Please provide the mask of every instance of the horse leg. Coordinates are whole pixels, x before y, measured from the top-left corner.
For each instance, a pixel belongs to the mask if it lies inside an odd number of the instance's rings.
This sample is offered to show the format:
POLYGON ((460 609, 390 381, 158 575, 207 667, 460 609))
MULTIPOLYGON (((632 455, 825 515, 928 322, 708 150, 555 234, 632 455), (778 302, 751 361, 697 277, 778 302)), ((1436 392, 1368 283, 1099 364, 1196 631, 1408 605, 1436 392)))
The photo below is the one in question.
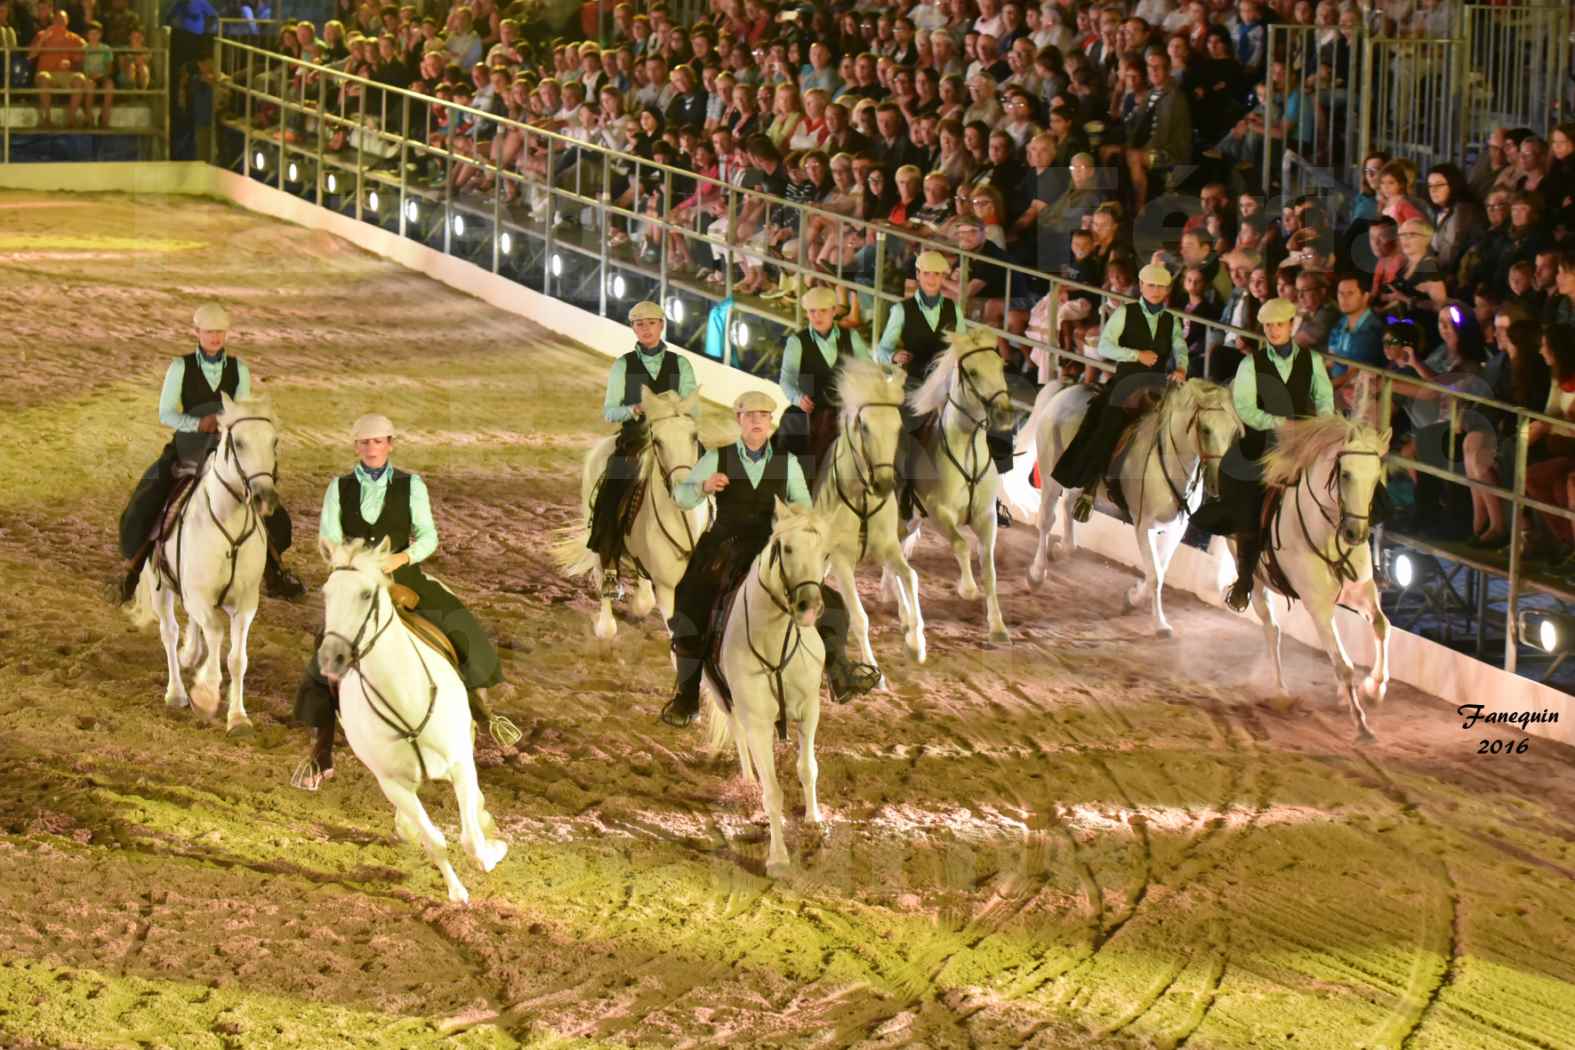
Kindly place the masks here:
POLYGON ((1156 635, 1160 637, 1171 637, 1174 633, 1164 614, 1162 604, 1162 594, 1165 576, 1169 565, 1185 533, 1185 518, 1179 518, 1151 534, 1153 574, 1153 607, 1156 635))
POLYGON ((971 557, 971 552, 966 536, 962 533, 959 521, 951 508, 943 507, 936 510, 935 515, 941 531, 948 541, 957 560, 959 569, 959 578, 956 590, 960 598, 971 601, 979 598, 979 590, 974 578, 971 557))
POLYGON ((777 877, 785 873, 790 865, 783 830, 783 796, 774 765, 774 732, 775 704, 771 699, 769 691, 765 691, 764 702, 757 698, 735 697, 735 709, 741 709, 746 703, 761 706, 763 710, 754 717, 739 717, 734 725, 745 743, 761 787, 763 805, 768 819, 770 841, 766 866, 767 875, 777 877))
POLYGON ((612 612, 612 601, 608 598, 604 597, 600 599, 600 609, 594 623, 594 636, 601 640, 610 640, 615 636, 617 629, 616 621, 612 612))
POLYGON ((487 834, 488 826, 482 793, 479 787, 473 759, 453 763, 450 770, 450 779, 455 792, 461 824, 461 842, 466 851, 484 871, 490 872, 508 853, 508 845, 500 839, 490 839, 487 834))
POLYGON ((158 616, 160 637, 166 653, 168 678, 165 700, 167 706, 178 709, 190 706, 190 700, 184 684, 182 666, 179 658, 180 640, 180 627, 175 610, 175 595, 168 585, 161 587, 154 598, 158 616))
POLYGON ((446 839, 440 829, 433 824, 412 787, 380 776, 378 782, 385 795, 396 809, 396 831, 409 842, 411 834, 420 844, 430 860, 438 867, 444 878, 449 898, 453 902, 466 903, 469 899, 468 892, 459 879, 448 856, 446 839))
POLYGON ((818 777, 818 766, 814 753, 814 739, 819 717, 819 700, 818 689, 807 698, 803 708, 803 716, 799 725, 799 751, 797 771, 805 802, 805 821, 810 824, 819 825, 823 822, 818 803, 816 788, 818 777))
POLYGON ((256 614, 256 607, 254 603, 250 608, 239 608, 230 618, 230 648, 228 656, 229 685, 228 690, 227 732, 231 734, 245 734, 252 732, 252 724, 245 711, 244 704, 244 678, 248 667, 247 644, 250 630, 256 614))
POLYGON ((194 707, 208 720, 216 717, 220 703, 220 689, 222 678, 220 654, 223 631, 218 618, 218 611, 214 608, 198 605, 187 605, 188 615, 195 621, 202 632, 205 651, 204 657, 195 675, 191 695, 194 707))
POLYGON ((1135 532, 1137 547, 1142 569, 1142 576, 1127 589, 1124 596, 1124 611, 1129 612, 1137 607, 1144 601, 1155 578, 1155 572, 1154 525, 1140 518, 1135 525, 1135 532))
POLYGON ((997 575, 994 557, 997 528, 994 509, 995 500, 984 501, 984 507, 975 514, 972 527, 979 541, 980 575, 986 601, 990 643, 998 644, 1009 644, 1010 636, 1004 624, 997 591, 997 575))
POLYGON ((631 610, 636 617, 642 618, 649 614, 655 605, 655 599, 652 582, 646 578, 642 578, 637 582, 636 591, 631 604, 631 610))
POLYGON ((1390 622, 1381 609, 1377 584, 1370 579, 1356 585, 1359 589, 1352 597, 1351 603, 1372 625, 1375 641, 1375 659, 1372 669, 1361 684, 1361 695, 1376 703, 1380 703, 1385 699, 1389 680, 1388 648, 1390 635, 1390 622))
POLYGON ((181 639, 179 654, 180 666, 186 670, 193 670, 204 658, 203 634, 193 619, 188 617, 181 639))
POLYGON ((849 559, 839 553, 831 559, 831 571, 838 590, 843 596, 848 611, 850 632, 857 640, 863 662, 875 665, 876 660, 870 639, 868 614, 863 605, 857 590, 854 564, 849 559))
POLYGON ((1282 653, 1282 630, 1278 622, 1277 615, 1268 592, 1263 586, 1254 587, 1251 598, 1253 607, 1260 620, 1273 663, 1277 692, 1282 697, 1288 697, 1289 693, 1284 679, 1282 653))
POLYGON ((653 584, 653 594, 656 607, 662 619, 664 627, 671 621, 674 609, 674 587, 653 584))
POLYGON ((897 545, 884 562, 884 571, 890 574, 896 589, 898 598, 899 616, 904 628, 904 643, 914 661, 922 665, 927 657, 927 652, 922 611, 919 598, 918 576, 897 545))
POLYGON ((1041 460, 1040 471, 1042 488, 1038 520, 1035 555, 1028 571, 1028 582, 1031 589, 1039 586, 1046 576, 1049 562, 1057 559, 1060 553, 1053 536, 1061 490, 1059 485, 1049 477, 1049 471, 1041 460))
POLYGON ((1331 598, 1320 595, 1306 601, 1307 609, 1313 620, 1336 675, 1340 690, 1350 710, 1358 743, 1369 743, 1376 739, 1368 724, 1355 679, 1355 669, 1344 647, 1334 623, 1335 608, 1331 598))

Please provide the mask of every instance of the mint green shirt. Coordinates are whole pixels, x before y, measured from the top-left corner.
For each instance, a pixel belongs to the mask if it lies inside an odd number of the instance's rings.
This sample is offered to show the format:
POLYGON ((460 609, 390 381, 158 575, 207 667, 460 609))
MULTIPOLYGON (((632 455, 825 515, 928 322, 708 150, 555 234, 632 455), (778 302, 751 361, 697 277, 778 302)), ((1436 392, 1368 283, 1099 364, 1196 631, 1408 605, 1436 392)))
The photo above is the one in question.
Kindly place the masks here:
MULTIPOLYGON (((910 300, 904 300, 892 305, 874 357, 881 364, 891 364, 893 355, 901 348, 901 337, 905 321, 905 311, 910 300)), ((914 296, 920 312, 932 331, 939 331, 941 304, 949 300, 939 295, 933 305, 926 305, 922 294, 914 296)), ((962 310, 958 307, 956 332, 962 333, 967 327, 962 310)))
MULTIPOLYGON (((799 387, 798 382, 802 365, 804 349, 798 332, 794 332, 788 339, 784 347, 784 353, 779 382, 789 403, 795 405, 806 392, 799 387)), ((823 335, 809 327, 811 340, 826 364, 831 367, 838 366, 840 330, 835 325, 829 334, 823 335)), ((870 355, 859 332, 853 329, 850 334, 853 359, 870 360, 870 355)))
MULTIPOLYGON (((159 402, 159 418, 161 423, 177 431, 196 432, 202 418, 182 412, 181 392, 185 376, 185 356, 172 360, 165 375, 159 402)), ((210 362, 199 348, 197 356, 204 377, 218 400, 217 390, 228 358, 223 351, 216 360, 210 362)), ((251 379, 249 367, 237 358, 238 381, 235 396, 236 401, 251 397, 251 379)))
MULTIPOLYGON (((633 417, 632 406, 623 405, 626 371, 626 361, 621 355, 614 363, 609 373, 604 401, 604 417, 608 422, 621 423, 633 417)), ((691 364, 683 355, 668 349, 664 344, 660 352, 647 353, 643 347, 637 345, 639 360, 653 381, 659 376, 665 353, 675 353, 678 360, 679 381, 677 391, 681 397, 688 397, 698 387, 691 364)))
MULTIPOLYGON (((1287 417, 1267 413, 1258 407, 1255 356, 1247 355, 1242 359, 1232 384, 1233 401, 1243 423, 1256 430, 1265 431, 1275 430, 1289 421, 1287 417)), ((1312 369, 1312 394, 1317 415, 1325 416, 1334 414, 1334 404, 1332 388, 1323 359, 1309 350, 1298 348, 1295 352, 1282 356, 1271 348, 1269 357, 1282 380, 1288 380, 1297 355, 1306 354, 1310 357, 1312 369)))
MULTIPOLYGON (((708 450, 699 460, 687 477, 674 488, 674 500, 681 508, 688 510, 700 505, 707 497, 702 487, 705 480, 718 472, 720 459, 718 450, 708 450)), ((799 463, 790 453, 781 453, 788 456, 786 475, 786 494, 788 503, 808 506, 812 500, 799 463)), ((741 439, 735 443, 746 474, 751 485, 758 488, 767 464, 775 454, 769 442, 763 449, 763 454, 756 460, 741 439)))
MULTIPOLYGON (((438 534, 432 516, 428 491, 419 475, 411 474, 410 482, 411 538, 406 552, 411 563, 416 564, 430 557, 438 547, 438 534)), ((381 514, 393 473, 391 463, 375 481, 362 465, 357 464, 353 472, 360 486, 360 514, 366 522, 376 522, 381 514)), ((344 538, 341 523, 338 478, 329 484, 325 494, 320 521, 319 535, 323 540, 342 545, 344 538)))
MULTIPOLYGON (((1120 363, 1136 361, 1139 351, 1120 345, 1119 340, 1124 330, 1128 309, 1124 304, 1113 313, 1103 326, 1098 345, 1100 356, 1106 360, 1120 363)), ((1175 370, 1186 371, 1188 366, 1188 352, 1181 318, 1174 318, 1172 325, 1172 345, 1170 351, 1175 370)), ((1165 314, 1164 309, 1152 314, 1140 305, 1139 310, 1147 324, 1151 338, 1156 334, 1159 320, 1165 314)))

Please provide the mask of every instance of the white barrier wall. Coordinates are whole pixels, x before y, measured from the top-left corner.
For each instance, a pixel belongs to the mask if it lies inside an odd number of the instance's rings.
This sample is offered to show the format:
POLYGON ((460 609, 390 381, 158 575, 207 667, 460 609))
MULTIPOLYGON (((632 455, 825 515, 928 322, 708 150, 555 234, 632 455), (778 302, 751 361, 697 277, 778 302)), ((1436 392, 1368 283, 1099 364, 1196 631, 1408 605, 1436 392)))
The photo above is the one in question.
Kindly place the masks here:
MULTIPOLYGON (((119 192, 213 196, 268 216, 334 234, 362 248, 541 325, 610 358, 627 352, 633 339, 627 325, 596 316, 409 239, 325 209, 241 175, 200 163, 154 163, 112 164, 29 164, 0 167, 0 188, 76 192, 119 192)), ((1390 637, 1391 676, 1454 705, 1480 704, 1485 712, 1555 712, 1559 721, 1531 725, 1528 732, 1575 746, 1575 698, 1409 633, 1395 630, 1390 637)), ((1222 609, 1221 595, 1233 572, 1220 542, 1208 553, 1183 545, 1178 549, 1167 576, 1167 587, 1190 593, 1222 609)), ((707 399, 726 405, 744 390, 764 390, 783 408, 786 400, 776 384, 727 367, 702 355, 687 354, 707 399)), ((1077 545, 1122 564, 1138 566, 1134 532, 1119 521, 1098 513, 1087 524, 1076 526, 1077 545)), ((1338 610, 1338 630, 1352 659, 1363 669, 1373 661, 1371 631, 1355 613, 1338 610)), ((1039 493, 1028 483, 1026 461, 1007 481, 1009 496, 1021 513, 1036 514, 1039 493)), ((1299 603, 1280 619, 1288 635, 1321 651, 1317 631, 1299 603)))

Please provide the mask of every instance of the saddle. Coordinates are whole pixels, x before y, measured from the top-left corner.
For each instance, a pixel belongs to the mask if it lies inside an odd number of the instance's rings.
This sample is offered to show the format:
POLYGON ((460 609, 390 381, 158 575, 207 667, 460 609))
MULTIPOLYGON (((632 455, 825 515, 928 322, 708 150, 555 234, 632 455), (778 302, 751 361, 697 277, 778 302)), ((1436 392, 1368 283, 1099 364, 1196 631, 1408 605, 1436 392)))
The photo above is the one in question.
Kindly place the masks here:
POLYGON ((1263 570, 1271 587, 1292 603, 1299 599, 1299 595, 1291 585, 1278 559, 1278 548, 1271 526, 1277 512, 1282 504, 1286 490, 1283 486, 1274 486, 1268 489, 1259 520, 1259 538, 1263 570))
POLYGON ((914 481, 918 471, 926 467, 926 449, 937 436, 940 425, 940 412, 930 412, 916 418, 905 447, 905 457, 899 474, 896 494, 899 501, 900 524, 905 525, 916 514, 920 517, 929 517, 928 511, 918 495, 914 481))
POLYGON ((178 461, 175 473, 175 480, 168 497, 156 520, 154 532, 148 541, 155 553, 158 576, 171 581, 178 581, 178 576, 164 548, 165 542, 173 533, 181 516, 196 490, 197 471, 183 461, 178 461))
POLYGON ((417 611, 419 596, 415 591, 396 582, 390 586, 390 594, 402 623, 421 640, 443 655, 457 671, 459 664, 457 653, 447 636, 432 622, 417 611))
POLYGON ((1114 448, 1103 479, 1103 485, 1106 497, 1117 508, 1124 523, 1131 524, 1133 520, 1131 512, 1127 505, 1123 487, 1120 483, 1120 472, 1125 454, 1129 451, 1135 438, 1138 423, 1145 414, 1157 408, 1163 395, 1155 390, 1143 390, 1131 396, 1119 406, 1126 418, 1126 422, 1114 448))

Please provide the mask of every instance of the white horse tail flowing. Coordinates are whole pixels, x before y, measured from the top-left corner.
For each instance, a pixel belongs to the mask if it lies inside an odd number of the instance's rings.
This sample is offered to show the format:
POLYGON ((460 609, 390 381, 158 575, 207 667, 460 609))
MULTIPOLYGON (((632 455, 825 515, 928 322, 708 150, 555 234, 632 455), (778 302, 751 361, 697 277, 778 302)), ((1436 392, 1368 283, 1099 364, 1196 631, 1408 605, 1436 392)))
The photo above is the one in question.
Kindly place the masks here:
POLYGON ((1064 384, 1060 378, 1056 378, 1042 387, 1038 394, 1028 419, 1017 433, 1014 443, 1014 452, 1019 455, 1032 454, 1036 448, 1036 439, 1039 426, 1050 410, 1050 405, 1056 394, 1060 392, 1064 384))
POLYGON ((589 524, 566 527, 551 547, 551 558, 561 573, 567 577, 575 578, 592 572, 600 568, 599 556, 588 545, 590 530, 589 524))
POLYGON ((144 563, 132 601, 124 607, 125 613, 136 628, 142 631, 159 623, 159 614, 154 601, 154 589, 157 576, 157 572, 152 556, 144 563))

